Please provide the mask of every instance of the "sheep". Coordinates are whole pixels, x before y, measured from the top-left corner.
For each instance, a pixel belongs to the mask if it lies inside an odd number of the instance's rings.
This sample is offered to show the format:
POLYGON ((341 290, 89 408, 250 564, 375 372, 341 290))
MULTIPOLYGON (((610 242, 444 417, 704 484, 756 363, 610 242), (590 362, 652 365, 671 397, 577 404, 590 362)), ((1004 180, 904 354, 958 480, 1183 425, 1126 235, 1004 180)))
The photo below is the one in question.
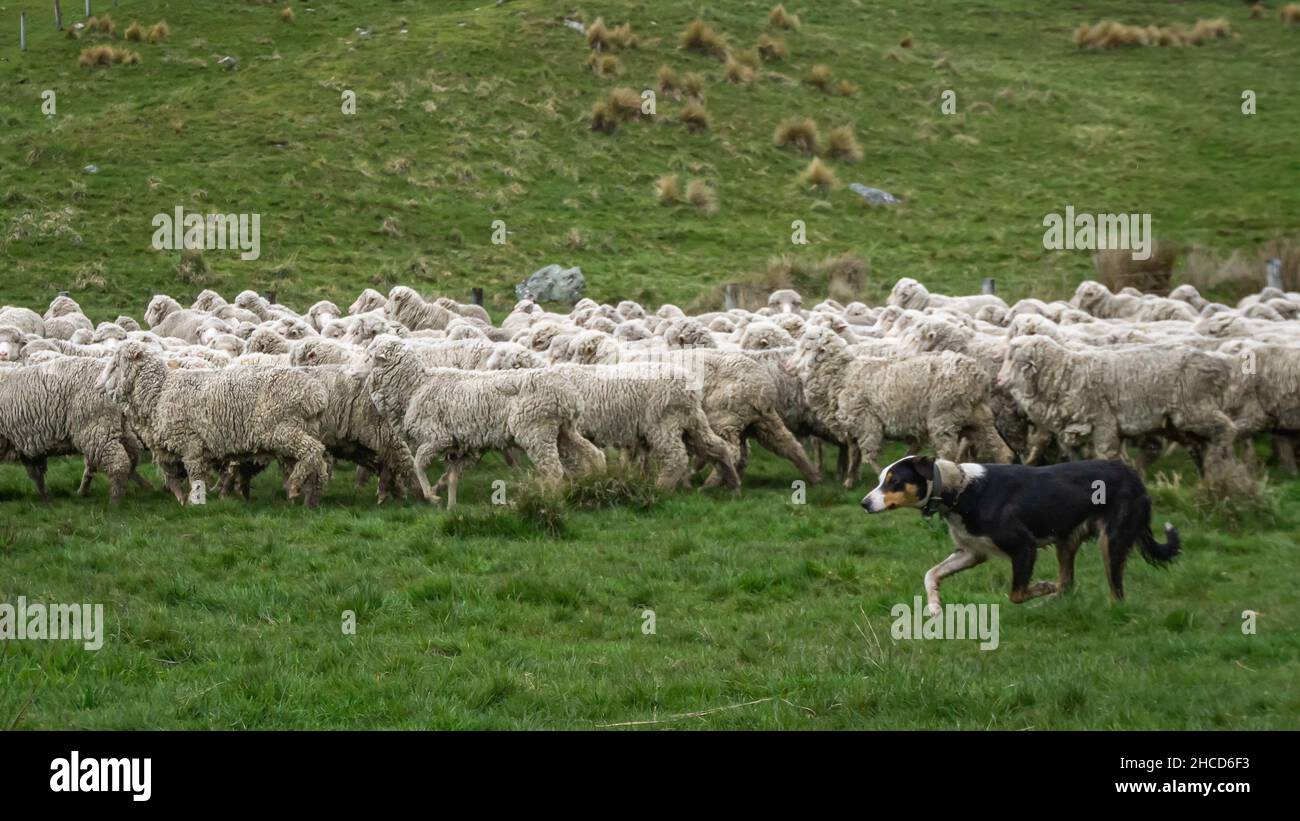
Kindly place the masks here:
POLYGON ((329 399, 325 388, 310 376, 294 368, 261 368, 208 370, 170 369, 163 357, 133 341, 118 347, 112 359, 103 367, 95 386, 122 407, 131 426, 150 448, 169 488, 182 505, 187 500, 181 477, 189 477, 191 503, 204 503, 208 471, 244 457, 275 456, 287 463, 289 500, 302 496, 308 508, 316 508, 327 479, 324 444, 319 439, 320 420, 329 399))
POLYGON ((987 305, 994 305, 1006 311, 1007 305, 996 295, 976 295, 953 297, 932 294, 917 280, 910 278, 903 278, 896 282, 887 300, 887 304, 905 309, 920 310, 929 307, 943 307, 970 315, 987 305))
POLYGON ((806 314, 802 309, 803 298, 798 292, 791 289, 781 289, 773 292, 768 297, 767 306, 779 313, 793 313, 801 315, 806 314))
POLYGON ((318 332, 329 322, 341 318, 342 312, 333 302, 326 300, 315 302, 309 309, 307 315, 307 322, 318 332))
POLYGON ((191 306, 191 310, 207 313, 212 313, 217 309, 228 305, 227 301, 219 294, 213 290, 205 289, 199 293, 191 306))
MULTIPOLYGON (((1035 426, 1056 432, 1069 448, 1090 445, 1095 458, 1112 459, 1123 457, 1122 438, 1161 434, 1192 445, 1199 464, 1200 447, 1208 445, 1214 458, 1228 457, 1238 430, 1224 408, 1233 392, 1230 358, 1189 349, 1154 346, 1133 347, 1118 351, 1107 349, 1072 350, 1043 335, 1031 335, 1013 339, 997 382, 1008 388, 1035 426)), ((1040 453, 1031 451, 1027 461, 1035 463, 1040 453)))
POLYGON ((765 350, 779 348, 793 347, 795 343, 795 338, 778 325, 766 321, 749 323, 742 332, 739 341, 740 348, 747 350, 765 350))
POLYGON ((649 363, 627 363, 603 366, 560 365, 551 370, 570 381, 579 400, 578 430, 597 446, 622 448, 631 451, 646 449, 661 462, 657 485, 661 490, 672 490, 689 480, 690 460, 686 442, 697 456, 714 464, 728 488, 739 489, 740 481, 726 443, 713 432, 703 411, 700 390, 688 372, 671 366, 649 363))
POLYGON ((383 310, 387 302, 387 298, 376 289, 366 288, 351 305, 347 312, 351 316, 383 310))
POLYGON ((996 461, 1009 462, 1012 454, 998 436, 988 402, 990 383, 983 369, 970 357, 950 352, 917 355, 904 360, 853 358, 848 345, 827 328, 809 328, 797 346, 794 361, 805 389, 807 401, 820 420, 842 440, 855 443, 861 459, 851 459, 844 485, 850 490, 857 482, 861 460, 879 471, 877 460, 886 437, 930 441, 939 457, 959 462, 960 438, 965 434, 974 440, 977 452, 996 461))
POLYGON ((397 286, 390 290, 387 303, 384 310, 387 317, 413 331, 425 329, 443 330, 456 315, 438 304, 427 302, 413 289, 402 286, 397 286))
POLYGON ((138 442, 128 430, 122 410, 93 386, 105 363, 95 359, 58 357, 44 363, 0 371, 0 454, 22 463, 44 502, 50 500, 45 478, 47 457, 77 453, 84 455, 85 467, 78 495, 88 494, 94 472, 101 471, 109 477, 110 501, 116 503, 123 495, 129 478, 147 487, 148 483, 134 472, 140 450, 138 442))
POLYGON ((138 322, 132 317, 125 315, 120 315, 113 322, 128 333, 141 331, 142 329, 138 322))
POLYGON ((581 435, 578 426, 579 404, 566 380, 546 370, 464 371, 448 368, 425 369, 407 343, 397 338, 383 337, 368 346, 365 361, 356 371, 366 374, 366 387, 381 415, 413 445, 416 475, 427 501, 437 501, 437 493, 425 474, 431 461, 437 457, 447 465, 440 485, 446 480, 448 508, 455 507, 459 474, 487 449, 523 448, 546 481, 555 482, 566 476, 566 465, 582 462, 604 469, 604 454, 581 435))
POLYGON ((482 306, 474 304, 463 304, 446 297, 439 297, 433 302, 447 310, 462 317, 476 321, 491 326, 491 317, 482 306))
POLYGON ((19 363, 24 347, 28 342, 27 335, 20 328, 10 325, 0 325, 0 363, 19 363))
POLYGON ((6 305, 0 308, 0 326, 11 326, 27 334, 44 337, 44 321, 40 314, 26 308, 6 305))
POLYGON ((293 345, 290 352, 289 363, 294 366, 339 365, 351 365, 361 360, 364 355, 362 351, 351 346, 323 337, 315 337, 302 340, 293 345))
POLYGON ((409 332, 406 326, 398 322, 390 320, 380 313, 372 313, 357 315, 353 320, 348 331, 343 338, 346 342, 363 348, 380 335, 406 336, 409 332))

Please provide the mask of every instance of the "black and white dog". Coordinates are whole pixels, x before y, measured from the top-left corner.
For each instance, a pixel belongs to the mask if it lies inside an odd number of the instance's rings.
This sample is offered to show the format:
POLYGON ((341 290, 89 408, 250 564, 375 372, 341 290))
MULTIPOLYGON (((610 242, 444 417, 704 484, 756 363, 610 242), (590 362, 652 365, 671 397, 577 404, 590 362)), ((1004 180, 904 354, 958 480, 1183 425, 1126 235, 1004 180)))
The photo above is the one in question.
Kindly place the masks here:
POLYGON ((1092 460, 1044 466, 960 463, 910 455, 890 465, 880 473, 878 486, 862 499, 861 505, 869 514, 900 508, 919 508, 926 517, 938 512, 946 521, 956 550, 924 575, 930 613, 941 614, 939 587, 941 579, 984 562, 991 555, 1005 555, 1012 563, 1011 601, 1017 603, 1067 589, 1073 581, 1075 555, 1082 540, 1097 538, 1111 592, 1115 599, 1123 598, 1123 566, 1135 541, 1148 562, 1165 565, 1181 552, 1177 529, 1165 523, 1166 544, 1157 543, 1150 530, 1151 503, 1141 479, 1134 469, 1120 461, 1092 460), (1057 583, 1031 581, 1037 550, 1049 544, 1056 546, 1059 572, 1057 583))

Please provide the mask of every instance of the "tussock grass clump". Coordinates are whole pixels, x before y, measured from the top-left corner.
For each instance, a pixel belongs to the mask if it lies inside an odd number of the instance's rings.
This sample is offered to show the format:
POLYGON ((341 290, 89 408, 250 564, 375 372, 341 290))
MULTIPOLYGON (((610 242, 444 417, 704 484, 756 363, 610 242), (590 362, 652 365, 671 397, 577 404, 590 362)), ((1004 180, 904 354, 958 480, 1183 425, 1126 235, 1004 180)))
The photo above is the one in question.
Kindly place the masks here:
POLYGON ((801 24, 800 20, 797 15, 788 12, 784 9, 783 4, 779 4, 771 10, 768 19, 769 25, 783 29, 798 29, 801 24))
POLYGON ((777 62, 785 59, 789 56, 789 51, 784 39, 780 37, 772 37, 766 34, 761 34, 756 49, 764 62, 777 62))
POLYGON ((721 59, 727 57, 727 50, 725 38, 710 25, 702 20, 696 19, 690 23, 680 36, 681 48, 721 59))
POLYGON ((1134 287, 1146 293, 1166 294, 1170 291, 1173 269, 1180 255, 1179 249, 1173 244, 1156 240, 1153 244, 1151 256, 1146 260, 1132 260, 1132 251, 1127 249, 1110 249, 1099 251, 1094 255, 1094 263, 1099 280, 1115 293, 1125 287, 1134 287))
POLYGON ((844 97, 851 97, 856 95, 858 90, 856 86, 849 81, 844 79, 839 79, 835 85, 835 94, 844 97))
POLYGON ((707 215, 715 214, 719 207, 718 198, 715 190, 703 180, 695 179, 688 183, 686 194, 687 201, 707 215))
POLYGON ((756 74, 755 69, 728 54, 723 70, 723 76, 726 81, 735 84, 748 84, 754 81, 756 74))
POLYGON ((804 79, 806 84, 824 92, 829 93, 831 88, 832 79, 829 67, 823 64, 815 64, 808 72, 804 79))
POLYGON ((608 104, 612 112, 622 120, 631 120, 640 116, 642 100, 640 94, 632 88, 625 86, 620 86, 611 90, 608 99, 608 104))
POLYGON ((136 42, 142 42, 145 40, 146 32, 144 28, 140 25, 138 21, 132 21, 128 27, 124 30, 124 38, 129 41, 136 42))
POLYGON ((680 199, 680 188, 677 174, 668 174, 660 177, 656 182, 655 187, 656 197, 660 204, 668 205, 677 203, 680 199))
POLYGON ((1289 3, 1280 10, 1279 16, 1282 22, 1291 25, 1300 24, 1300 4, 1296 3, 1289 3))
POLYGON ((1250 10, 1250 19, 1262 19, 1266 16, 1267 10, 1265 6, 1260 2, 1256 2, 1251 5, 1250 10))
POLYGON ((660 492, 650 480, 643 476, 634 474, 624 475, 606 472, 590 474, 573 480, 566 484, 562 492, 562 498, 566 506, 575 509, 588 510, 611 509, 628 509, 636 511, 647 511, 658 505, 661 500, 660 492))
POLYGON ((1073 38, 1075 45, 1081 48, 1103 49, 1129 47, 1178 47, 1190 45, 1198 46, 1210 40, 1231 37, 1231 25, 1225 18, 1199 19, 1189 32, 1177 24, 1165 27, 1152 25, 1144 26, 1127 25, 1113 20, 1104 20, 1092 26, 1080 25, 1075 31, 1073 38))
POLYGON ((910 31, 900 42, 900 48, 911 49, 914 44, 914 39, 913 35, 910 31))
POLYGON ((618 58, 612 54, 593 52, 589 55, 587 62, 588 67, 592 72, 598 76, 608 76, 617 75, 621 69, 618 58))
POLYGON ((681 82, 676 73, 672 68, 666 65, 661 65, 657 71, 656 78, 656 89, 658 93, 676 98, 680 96, 681 88, 681 82))
POLYGON ((1187 37, 1188 42, 1194 45, 1199 45, 1208 40, 1228 38, 1231 34, 1231 25, 1225 18, 1214 18, 1212 19, 1201 19, 1196 22, 1187 37))
POLYGON ((859 298, 865 289, 870 272, 870 267, 866 260, 851 252, 845 252, 840 254, 827 256, 818 261, 788 254, 784 254, 769 258, 761 283, 764 296, 773 291, 790 287, 805 293, 824 292, 833 298, 846 303, 859 298))
POLYGON ((117 28, 116 24, 108 14, 100 16, 92 16, 85 21, 86 30, 98 34, 109 36, 115 36, 117 28))
POLYGON ((139 64, 140 60, 139 54, 133 51, 122 49, 109 45, 95 45, 82 50, 79 56, 78 63, 81 67, 89 67, 119 65, 134 65, 139 64))
POLYGON ((822 162, 820 158, 815 157, 799 176, 799 181, 803 186, 824 192, 832 190, 838 184, 835 172, 831 167, 822 162))
POLYGON ((150 28, 147 39, 150 44, 156 44, 162 42, 170 36, 170 26, 164 21, 160 21, 150 28))
POLYGON ((280 11, 279 18, 283 23, 292 23, 295 19, 295 12, 291 6, 286 6, 280 11))
POLYGON ((613 134, 618 130, 620 123, 619 119, 606 101, 599 101, 592 106, 590 118, 590 130, 609 134, 613 134))
POLYGON ((624 23, 610 31, 608 39, 611 44, 619 49, 633 49, 637 47, 638 43, 638 38, 632 31, 630 24, 624 23))
POLYGON ((608 50, 610 43, 610 30, 606 24, 603 17, 598 17, 587 27, 586 34, 586 40, 590 48, 596 51, 608 50))
POLYGON ((679 116, 682 123, 691 131, 704 131, 709 130, 711 123, 710 115, 702 104, 696 100, 689 100, 683 108, 679 116))
POLYGON ((778 147, 789 147, 801 152, 811 154, 816 153, 819 141, 819 133, 815 121, 806 117, 792 117, 783 121, 776 129, 773 136, 773 142, 778 147))
POLYGON ((1185 254, 1183 268, 1175 278, 1176 282, 1193 284, 1203 296, 1223 302, 1234 303, 1242 297, 1257 293, 1266 284, 1265 271, 1269 260, 1280 260, 1283 291, 1300 290, 1300 239, 1275 237, 1260 247, 1250 250, 1236 249, 1226 256, 1203 248, 1194 248, 1185 254))
POLYGON ((698 100, 702 99, 705 82, 703 75, 696 72, 691 72, 684 75, 681 82, 682 91, 687 95, 698 100))
POLYGON ((844 125, 832 129, 828 132, 826 142, 826 153, 829 157, 850 162, 859 162, 863 157, 863 151, 855 136, 853 125, 844 125))

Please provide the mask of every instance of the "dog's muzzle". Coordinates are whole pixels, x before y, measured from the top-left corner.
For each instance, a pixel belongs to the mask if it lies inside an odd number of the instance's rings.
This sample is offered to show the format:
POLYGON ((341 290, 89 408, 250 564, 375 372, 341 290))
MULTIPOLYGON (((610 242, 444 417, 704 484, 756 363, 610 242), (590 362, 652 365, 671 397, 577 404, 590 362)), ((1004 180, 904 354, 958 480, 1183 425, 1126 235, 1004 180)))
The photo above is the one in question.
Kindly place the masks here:
POLYGON ((868 514, 880 512, 886 509, 882 493, 877 489, 864 496, 861 502, 861 506, 868 514))

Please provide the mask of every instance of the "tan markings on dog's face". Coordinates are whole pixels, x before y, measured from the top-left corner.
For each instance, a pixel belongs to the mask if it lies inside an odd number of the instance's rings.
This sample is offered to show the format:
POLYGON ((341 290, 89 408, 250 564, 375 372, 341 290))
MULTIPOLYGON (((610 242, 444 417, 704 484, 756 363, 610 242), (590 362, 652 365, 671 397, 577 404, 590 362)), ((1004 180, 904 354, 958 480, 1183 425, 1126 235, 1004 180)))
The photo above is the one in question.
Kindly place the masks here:
POLYGON ((887 509, 913 506, 920 502, 920 487, 913 483, 905 483, 902 490, 892 490, 883 492, 883 500, 887 509))

